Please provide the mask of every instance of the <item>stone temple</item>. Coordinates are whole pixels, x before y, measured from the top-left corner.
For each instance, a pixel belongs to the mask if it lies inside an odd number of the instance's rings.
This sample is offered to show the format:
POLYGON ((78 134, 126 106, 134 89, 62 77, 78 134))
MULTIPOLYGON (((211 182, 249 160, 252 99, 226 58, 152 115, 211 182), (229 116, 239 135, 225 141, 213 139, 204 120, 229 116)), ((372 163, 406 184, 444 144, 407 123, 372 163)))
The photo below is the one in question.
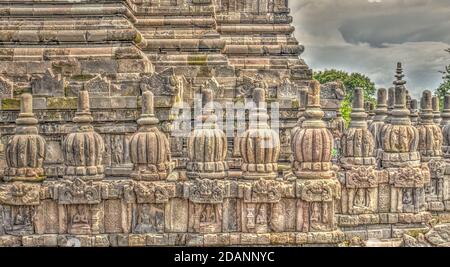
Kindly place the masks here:
POLYGON ((393 88, 378 90, 376 106, 366 104, 361 89, 355 90, 350 124, 347 128, 338 110, 346 90, 340 82, 321 84, 312 80, 312 71, 300 57, 305 48, 294 38, 288 0, 52 0, 0 1, 0 135, 0 246, 344 246, 450 246, 450 96, 446 96, 443 112, 439 108, 439 100, 426 90, 419 102, 409 97, 401 63, 393 72, 393 88), (201 98, 201 110, 187 123, 192 125, 183 137, 175 135, 175 125, 182 113, 172 112, 181 102, 193 107, 201 98), (257 103, 240 118, 231 112, 220 114, 208 103, 242 104, 252 101, 257 103), (235 135, 219 127, 223 117, 235 118, 235 135), (275 108, 278 102, 278 118, 271 117, 275 108), (271 127, 278 120, 278 130, 271 127))

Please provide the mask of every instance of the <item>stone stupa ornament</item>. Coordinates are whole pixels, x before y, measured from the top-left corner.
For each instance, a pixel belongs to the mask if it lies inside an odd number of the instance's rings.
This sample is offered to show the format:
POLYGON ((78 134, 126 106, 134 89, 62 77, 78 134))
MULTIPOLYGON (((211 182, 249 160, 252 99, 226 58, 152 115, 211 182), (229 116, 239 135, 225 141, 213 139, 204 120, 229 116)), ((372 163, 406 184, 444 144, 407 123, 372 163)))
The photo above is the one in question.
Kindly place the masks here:
POLYGON ((36 119, 32 109, 32 95, 27 93, 21 95, 20 113, 15 122, 16 124, 16 130, 14 135, 9 140, 6 146, 6 154, 5 152, 7 166, 4 171, 4 181, 21 181, 38 182, 45 179, 43 165, 46 154, 46 143, 44 138, 38 134, 38 120, 36 119))
POLYGON ((438 96, 433 96, 432 99, 432 106, 433 120, 435 124, 440 126, 441 124, 442 119, 441 115, 440 106, 440 101, 438 96))
POLYGON ((163 133, 157 128, 159 121, 154 114, 154 97, 152 91, 145 91, 142 95, 142 112, 140 117, 137 121, 139 129, 131 138, 130 145, 130 157, 131 161, 134 165, 133 170, 130 176, 136 180, 144 180, 148 181, 165 180, 172 167, 169 141, 164 133, 163 133))
POLYGON ((83 89, 78 92, 78 106, 73 121, 76 125, 75 130, 70 133, 64 141, 63 147, 63 151, 65 166, 65 174, 63 177, 66 179, 72 179, 79 178, 83 180, 101 180, 104 176, 104 166, 102 162, 102 159, 105 148, 104 142, 101 136, 95 132, 92 125, 93 119, 90 110, 89 94, 88 91, 83 89))
POLYGON ((292 150, 294 158, 294 172, 297 178, 317 178, 318 176, 322 178, 330 178, 334 176, 331 160, 332 160, 333 138, 331 132, 327 129, 323 120, 324 114, 321 108, 320 99, 320 84, 316 81, 312 81, 310 90, 308 94, 306 111, 305 112, 305 119, 300 130, 296 132, 292 139, 292 150))
POLYGON ((396 73, 395 90, 394 101, 395 105, 391 112, 389 122, 383 129, 381 140, 383 152, 382 155, 382 164, 384 168, 393 168, 406 166, 412 164, 420 164, 420 155, 417 150, 419 137, 418 131, 412 124, 409 116, 410 112, 406 107, 406 89, 405 87, 406 81, 401 79, 404 77, 401 63, 398 63, 396 73))
POLYGON ((364 109, 364 96, 361 88, 356 88, 354 92, 352 108, 352 111, 350 115, 351 121, 349 127, 342 137, 341 146, 342 144, 342 156, 341 161, 343 169, 350 169, 356 165, 375 165, 376 161, 374 155, 374 139, 372 134, 367 127, 367 118, 368 116, 364 109))
POLYGON ((228 168, 227 162, 225 161, 227 153, 227 139, 225 133, 217 126, 217 117, 214 113, 212 106, 213 102, 213 92, 209 89, 203 89, 202 94, 202 101, 203 107, 201 115, 197 117, 198 124, 194 130, 190 134, 187 145, 188 151, 188 158, 189 160, 186 167, 187 171, 187 175, 189 179, 203 178, 206 179, 222 179, 226 176, 228 168))
POLYGON ((294 136, 292 142, 292 151, 294 155, 293 170, 297 178, 296 183, 296 193, 300 200, 298 204, 298 214, 302 214, 297 223, 298 230, 305 232, 331 232, 337 230, 335 218, 335 204, 341 195, 341 187, 339 182, 336 178, 336 171, 332 166, 332 159, 333 137, 330 131, 326 128, 323 120, 324 114, 321 108, 320 99, 320 82, 313 80, 310 85, 310 89, 308 95, 308 102, 305 114, 305 119, 300 130, 294 136))
POLYGON ((442 129, 443 137, 443 145, 442 149, 444 154, 444 158, 448 160, 449 158, 450 160, 450 95, 446 95, 444 98, 444 107, 442 115, 443 120, 441 121, 445 122, 442 129))
POLYGON ((422 161, 427 162, 432 159, 437 159, 441 158, 442 154, 442 144, 443 138, 440 126, 434 121, 435 117, 433 109, 432 93, 426 89, 423 93, 421 100, 421 104, 420 121, 417 127, 419 134, 419 145, 418 149, 422 157, 422 161))
POLYGON ((243 163, 241 167, 244 179, 274 179, 277 177, 278 163, 280 152, 280 142, 278 133, 271 129, 268 124, 268 117, 265 98, 265 90, 261 88, 256 88, 253 92, 253 99, 256 106, 251 110, 249 119, 250 121, 249 128, 240 139, 240 149, 243 160, 243 163))
POLYGON ((387 92, 385 88, 380 88, 377 92, 377 106, 374 112, 375 114, 373 121, 370 125, 369 129, 374 139, 375 151, 377 154, 377 151, 381 149, 381 141, 380 136, 382 128, 384 127, 387 116, 387 92))

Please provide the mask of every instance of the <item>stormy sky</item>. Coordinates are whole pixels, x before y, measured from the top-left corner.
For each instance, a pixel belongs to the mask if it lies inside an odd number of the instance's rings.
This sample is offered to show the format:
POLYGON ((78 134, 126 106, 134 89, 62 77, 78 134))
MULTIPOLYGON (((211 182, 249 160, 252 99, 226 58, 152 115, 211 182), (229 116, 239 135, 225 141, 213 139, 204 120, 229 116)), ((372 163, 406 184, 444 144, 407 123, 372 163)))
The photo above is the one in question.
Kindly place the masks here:
POLYGON ((360 72, 366 74, 376 83, 377 87, 390 87, 394 78, 394 72, 397 60, 403 62, 407 81, 407 86, 414 97, 418 97, 423 89, 435 90, 442 81, 442 74, 438 72, 443 70, 445 65, 450 64, 450 54, 443 51, 450 47, 450 0, 290 0, 289 4, 291 9, 296 29, 295 36, 301 44, 305 45, 305 52, 302 56, 311 68, 318 70, 334 68, 354 72, 360 72))

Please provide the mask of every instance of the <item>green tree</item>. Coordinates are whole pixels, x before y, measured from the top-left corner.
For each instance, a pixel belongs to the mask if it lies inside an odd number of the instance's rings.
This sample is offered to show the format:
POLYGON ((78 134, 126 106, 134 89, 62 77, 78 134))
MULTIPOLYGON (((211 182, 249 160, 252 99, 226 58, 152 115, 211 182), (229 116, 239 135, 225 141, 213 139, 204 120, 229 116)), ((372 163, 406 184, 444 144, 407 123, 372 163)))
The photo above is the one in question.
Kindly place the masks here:
MULTIPOLYGON (((443 104, 443 101, 444 97, 450 90, 450 65, 446 66, 444 71, 440 71, 443 75, 443 81, 437 89, 435 94, 440 97, 440 103, 442 108, 443 104)), ((447 49, 446 52, 450 53, 450 49, 447 49)))
POLYGON ((375 102, 375 95, 376 91, 375 84, 366 76, 362 74, 358 73, 348 73, 344 71, 332 69, 331 70, 319 71, 314 73, 314 79, 318 80, 322 84, 329 82, 341 81, 344 85, 346 89, 346 94, 341 106, 341 112, 343 117, 347 123, 350 121, 351 105, 354 90, 359 87, 363 89, 364 93, 365 100, 368 101, 375 102))

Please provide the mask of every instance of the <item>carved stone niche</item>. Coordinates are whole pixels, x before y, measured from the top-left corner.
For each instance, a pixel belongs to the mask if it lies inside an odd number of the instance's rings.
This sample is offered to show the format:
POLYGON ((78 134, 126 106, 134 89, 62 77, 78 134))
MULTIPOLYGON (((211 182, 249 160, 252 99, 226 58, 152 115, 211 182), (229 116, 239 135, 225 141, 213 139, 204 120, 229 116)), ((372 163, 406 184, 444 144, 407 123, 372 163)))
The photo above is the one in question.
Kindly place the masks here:
POLYGON ((285 217, 279 204, 281 200, 283 192, 283 183, 276 181, 272 181, 261 179, 251 183, 244 183, 240 184, 240 189, 243 195, 243 200, 241 206, 241 224, 243 232, 262 233, 270 232, 273 230, 283 230, 284 226, 285 217))
POLYGON ((433 159, 428 162, 428 166, 430 171, 430 183, 425 186, 426 200, 428 204, 428 209, 432 211, 443 211, 445 208, 443 201, 445 198, 445 174, 446 164, 444 160, 440 159, 433 159))
POLYGON ((31 82, 31 86, 32 90, 34 96, 49 96, 60 97, 64 96, 64 91, 65 81, 64 77, 60 74, 54 74, 51 69, 47 69, 45 73, 32 78, 31 82))
POLYGON ((93 234, 103 232, 103 218, 102 213, 103 211, 100 204, 101 202, 101 184, 90 181, 86 182, 79 178, 72 181, 62 181, 59 185, 55 187, 55 195, 59 205, 63 205, 64 211, 60 216, 66 220, 64 225, 60 225, 61 231, 71 234, 93 234))
POLYGON ((424 211, 427 209, 427 205, 425 201, 425 195, 424 186, 430 182, 430 171, 427 165, 423 165, 418 167, 406 167, 388 170, 389 174, 389 182, 391 186, 391 205, 390 212, 411 213, 416 213, 424 211))
POLYGON ((296 180, 296 194, 298 198, 297 205, 297 231, 306 232, 320 232, 335 231, 337 228, 334 215, 335 207, 335 201, 341 199, 341 191, 340 182, 331 179, 327 180, 296 180))
POLYGON ((132 215, 132 232, 141 234, 146 233, 159 233, 164 232, 165 226, 165 207, 169 200, 175 196, 175 189, 176 185, 172 183, 154 182, 135 182, 133 190, 135 196, 135 200, 133 204, 132 215))
POLYGON ((342 190, 341 205, 341 210, 342 214, 365 214, 378 212, 378 176, 381 174, 375 170, 373 166, 359 166, 347 171, 345 174, 345 183, 342 190))
POLYGON ((40 203, 39 193, 40 189, 39 185, 16 182, 9 184, 4 184, 0 185, 0 218, 3 218, 3 222, 0 226, 0 233, 3 231, 8 234, 13 235, 29 235, 34 233, 34 224, 36 208, 40 203))
POLYGON ((190 215, 188 225, 188 231, 198 233, 216 233, 222 231, 222 215, 223 203, 225 195, 225 185, 223 181, 204 179, 197 179, 188 185, 188 194, 190 202, 189 205, 189 213, 190 215))

